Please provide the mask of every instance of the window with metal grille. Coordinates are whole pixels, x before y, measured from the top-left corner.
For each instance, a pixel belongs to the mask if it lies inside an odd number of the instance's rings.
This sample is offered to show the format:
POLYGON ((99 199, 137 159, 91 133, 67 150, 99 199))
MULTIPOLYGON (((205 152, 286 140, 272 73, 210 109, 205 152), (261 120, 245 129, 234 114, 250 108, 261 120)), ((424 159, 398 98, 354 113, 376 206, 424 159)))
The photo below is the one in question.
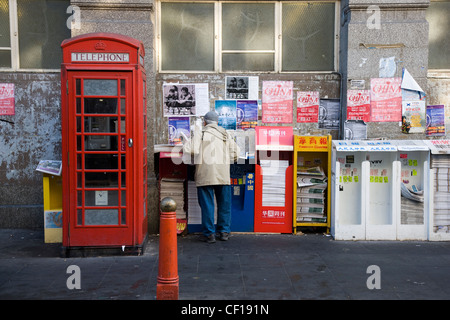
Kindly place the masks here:
POLYGON ((336 71, 337 29, 337 21, 339 6, 337 1, 283 2, 190 2, 160 1, 158 9, 159 13, 159 72, 293 72, 316 71, 336 71))
POLYGON ((59 69, 62 59, 62 55, 60 46, 62 41, 71 36, 70 30, 66 25, 66 21, 69 16, 66 12, 70 4, 70 0, 0 0, 0 68, 15 69, 59 69))

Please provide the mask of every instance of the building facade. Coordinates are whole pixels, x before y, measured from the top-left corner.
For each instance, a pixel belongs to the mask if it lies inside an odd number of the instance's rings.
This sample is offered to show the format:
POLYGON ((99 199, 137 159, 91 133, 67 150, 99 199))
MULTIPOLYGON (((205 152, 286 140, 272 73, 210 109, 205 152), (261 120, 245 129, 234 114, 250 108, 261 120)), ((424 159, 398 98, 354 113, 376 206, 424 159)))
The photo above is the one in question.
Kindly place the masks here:
MULTIPOLYGON (((60 85, 61 43, 64 39, 89 32, 111 32, 127 35, 142 41, 146 51, 148 134, 148 195, 149 233, 158 233, 158 188, 154 145, 168 143, 168 121, 163 112, 163 85, 170 83, 207 83, 210 105, 214 107, 214 99, 224 99, 226 76, 256 76, 259 80, 259 100, 262 81, 292 81, 294 91, 319 91, 321 98, 340 100, 339 128, 322 129, 315 123, 291 122, 296 134, 331 134, 334 139, 343 139, 347 113, 347 90, 354 87, 369 90, 371 79, 380 77, 382 71, 392 77, 401 77, 404 67, 426 93, 426 105, 445 105, 445 125, 450 128, 450 65, 449 52, 450 2, 422 0, 262 1, 226 1, 92 0, 58 1, 0 0, 0 84, 14 84, 14 114, 0 113, 0 228, 42 228, 42 175, 34 170, 41 159, 61 160, 61 112, 60 85)), ((367 138, 410 139, 428 139, 423 133, 403 134, 399 122, 367 122, 367 138)), ((448 132, 440 138, 449 139, 448 132)), ((297 107, 294 99, 294 116, 297 107)))

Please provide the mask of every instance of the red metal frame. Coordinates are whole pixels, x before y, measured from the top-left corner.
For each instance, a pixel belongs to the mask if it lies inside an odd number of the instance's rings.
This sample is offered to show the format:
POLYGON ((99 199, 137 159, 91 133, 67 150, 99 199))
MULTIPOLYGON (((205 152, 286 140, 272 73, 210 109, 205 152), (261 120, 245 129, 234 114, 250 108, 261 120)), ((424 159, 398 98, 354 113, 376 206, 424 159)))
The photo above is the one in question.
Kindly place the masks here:
POLYGON ((62 44, 63 52, 63 62, 61 70, 62 123, 63 187, 63 246, 68 247, 91 246, 138 246, 142 244, 147 234, 148 217, 147 212, 147 171, 146 88, 145 71, 143 65, 144 49, 142 43, 134 39, 121 35, 105 33, 92 33, 65 40, 62 44), (84 114, 84 103, 86 96, 82 90, 85 79, 117 80, 117 96, 88 96, 92 98, 112 98, 118 100, 118 106, 115 114, 95 113, 84 114), (85 225, 84 214, 85 210, 100 208, 118 211, 117 225, 85 225), (85 123, 88 117, 97 117, 116 120, 117 132, 97 133, 85 132, 85 123), (86 137, 94 138, 98 136, 117 137, 117 151, 88 151, 84 145, 86 137), (87 205, 84 195, 86 191, 117 191, 118 203, 113 205, 87 205), (117 175, 118 186, 98 187, 84 185, 85 173, 101 173, 117 175), (117 156, 117 168, 85 168, 85 156, 91 154, 117 156), (121 80, 126 81, 125 96, 121 90, 121 80), (125 120, 126 133, 121 132, 122 120, 125 120), (121 219, 122 209, 126 209, 126 220, 121 219), (125 115, 121 111, 120 104, 125 101, 125 115), (121 57, 121 61, 111 61, 110 57, 121 57), (126 192, 126 204, 122 198, 122 191, 126 192), (125 173, 125 184, 120 180, 125 173), (127 145, 131 138, 134 145, 127 145), (123 167, 122 156, 126 159, 123 167))
POLYGON ((293 201, 293 166, 292 162, 293 158, 293 131, 292 127, 281 127, 259 126, 255 128, 256 134, 257 164, 255 164, 255 189, 254 232, 281 233, 292 233, 293 201), (262 169, 259 164, 261 159, 268 160, 287 160, 290 165, 286 168, 285 177, 285 206, 281 207, 267 206, 263 206, 262 198, 263 194, 263 181, 262 169))
POLYGON ((254 232, 281 233, 292 233, 292 227, 293 187, 293 169, 291 152, 284 151, 280 151, 280 158, 283 160, 289 160, 290 165, 287 168, 285 174, 285 207, 280 207, 262 206, 262 180, 263 178, 261 166, 259 164, 255 164, 255 205, 254 228, 254 232), (264 213, 272 212, 274 216, 264 214, 264 213), (282 214, 282 219, 280 216, 282 214))

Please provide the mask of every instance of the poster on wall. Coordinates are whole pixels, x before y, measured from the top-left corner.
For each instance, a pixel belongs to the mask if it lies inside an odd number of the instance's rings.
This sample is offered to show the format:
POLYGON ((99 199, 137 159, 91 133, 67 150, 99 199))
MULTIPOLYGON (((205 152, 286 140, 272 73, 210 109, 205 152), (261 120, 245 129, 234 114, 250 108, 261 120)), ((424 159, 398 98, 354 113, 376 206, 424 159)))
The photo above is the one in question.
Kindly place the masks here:
POLYGON ((195 111, 196 101, 195 97, 196 95, 195 85, 179 84, 172 84, 168 85, 163 85, 163 96, 164 116, 189 116, 197 114, 195 111))
POLYGON ((319 128, 327 129, 332 130, 339 130, 340 114, 340 99, 320 99, 319 104, 319 118, 318 122, 319 124, 319 128))
POLYGON ((236 112, 237 123, 236 125, 237 129, 241 129, 245 130, 256 127, 257 123, 258 111, 258 100, 238 100, 237 103, 237 114, 236 112))
POLYGON ((190 138, 190 118, 188 117, 169 117, 168 120, 169 140, 169 144, 176 145, 182 144, 181 137, 182 132, 187 138, 190 138))
POLYGON ((371 113, 370 121, 375 122, 383 122, 402 121, 402 94, 400 86, 402 78, 373 78, 371 81, 370 97, 371 113))
POLYGON ((425 101, 402 101, 402 133, 421 133, 425 131, 426 124, 425 109, 425 101))
POLYGON ((236 100, 215 100, 215 110, 218 115, 218 125, 228 130, 236 130, 236 122, 237 122, 236 118, 237 110, 236 100))
POLYGON ((252 100, 258 100, 258 86, 259 78, 255 76, 250 77, 248 76, 225 76, 226 90, 226 99, 252 100))
POLYGON ((15 115, 15 107, 14 88, 14 84, 10 83, 0 83, 0 115, 15 115))
POLYGON ((297 123, 317 123, 319 116, 319 92, 313 92, 311 91, 307 92, 303 92, 297 91, 297 123))
POLYGON ((426 136, 445 136, 445 109, 444 105, 431 105, 426 107, 426 136))
POLYGON ((347 90, 347 120, 361 120, 365 122, 370 122, 370 90, 347 90))
POLYGON ((262 90, 262 123, 293 123, 293 81, 263 81, 262 90))
POLYGON ((209 102, 208 83, 191 84, 173 83, 171 84, 163 84, 163 116, 168 117, 200 116, 204 116, 209 110, 209 102))
POLYGON ((367 125, 364 121, 360 120, 346 120, 344 124, 344 139, 347 140, 362 140, 367 139, 367 125))

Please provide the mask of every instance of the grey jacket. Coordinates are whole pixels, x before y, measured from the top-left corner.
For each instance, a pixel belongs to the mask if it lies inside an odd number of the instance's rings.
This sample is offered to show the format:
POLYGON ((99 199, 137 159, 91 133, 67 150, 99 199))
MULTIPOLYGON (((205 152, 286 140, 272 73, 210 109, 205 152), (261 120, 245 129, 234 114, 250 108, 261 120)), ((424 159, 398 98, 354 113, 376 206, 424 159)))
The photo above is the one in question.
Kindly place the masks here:
POLYGON ((185 142, 183 148, 183 152, 189 154, 193 154, 196 167, 195 176, 196 186, 221 185, 230 185, 230 163, 236 162, 239 154, 239 148, 228 132, 223 128, 214 123, 205 126, 200 132, 199 128, 192 133, 193 137, 191 140, 185 142))

